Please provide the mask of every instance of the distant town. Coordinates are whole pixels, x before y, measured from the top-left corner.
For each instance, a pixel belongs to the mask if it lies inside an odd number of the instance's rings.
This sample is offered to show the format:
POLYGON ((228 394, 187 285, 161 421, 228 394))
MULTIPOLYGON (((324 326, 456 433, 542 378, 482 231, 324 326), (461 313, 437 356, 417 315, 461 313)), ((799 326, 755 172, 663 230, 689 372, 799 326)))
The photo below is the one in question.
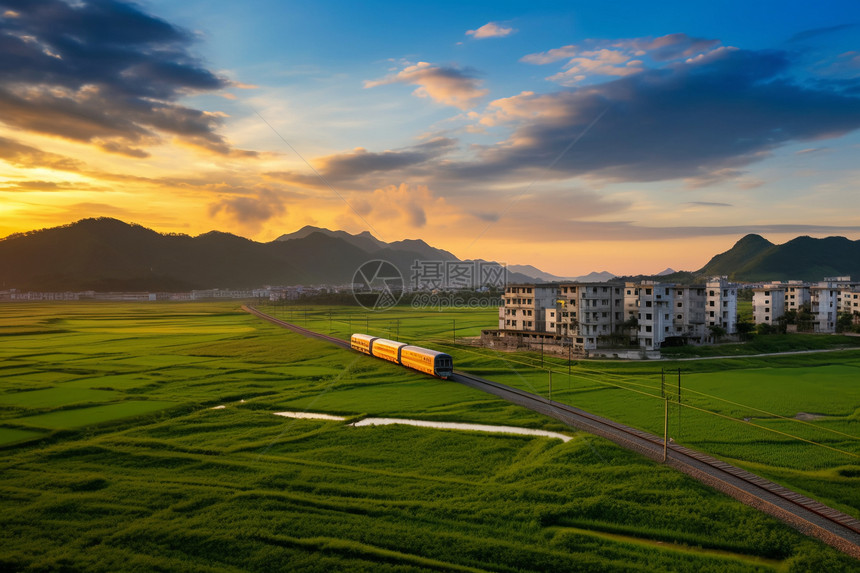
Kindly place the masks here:
MULTIPOLYGON (((510 350, 539 348, 543 351, 588 356, 626 357, 657 357, 661 347, 710 344, 741 340, 753 331, 760 333, 783 332, 832 333, 851 330, 860 325, 860 284, 849 276, 827 277, 819 282, 794 281, 761 283, 736 283, 724 276, 711 278, 702 284, 686 285, 648 280, 637 282, 541 282, 509 284, 499 289, 498 328, 482 330, 481 341, 484 346, 510 350), (748 301, 751 290, 752 321, 740 320, 737 303, 745 292, 748 301)), ((304 286, 267 286, 255 289, 207 289, 184 292, 43 292, 10 290, 0 291, 0 301, 151 301, 240 300, 256 299, 277 303, 311 301, 322 295, 351 295, 356 284, 304 286)), ((487 292, 485 286, 475 292, 487 292)))
POLYGON ((237 299, 235 300, 261 299, 273 301, 290 300, 298 300, 304 297, 312 297, 324 294, 351 292, 353 287, 349 285, 295 286, 268 286, 255 289, 203 289, 184 292, 113 292, 81 291, 50 292, 22 291, 15 289, 0 291, 0 301, 67 301, 90 300, 113 301, 184 301, 237 299))
POLYGON ((630 357, 656 357, 663 346, 700 345, 738 339, 755 329, 759 332, 797 332, 834 333, 860 323, 860 282, 852 282, 851 277, 828 277, 816 284, 797 281, 746 284, 732 283, 725 276, 713 278, 700 285, 682 285, 652 281, 587 283, 583 282, 542 283, 508 285, 505 289, 504 304, 499 308, 498 329, 482 331, 482 340, 485 345, 498 348, 527 348, 589 356, 630 357), (753 322, 740 322, 738 315, 739 291, 752 290, 753 322))

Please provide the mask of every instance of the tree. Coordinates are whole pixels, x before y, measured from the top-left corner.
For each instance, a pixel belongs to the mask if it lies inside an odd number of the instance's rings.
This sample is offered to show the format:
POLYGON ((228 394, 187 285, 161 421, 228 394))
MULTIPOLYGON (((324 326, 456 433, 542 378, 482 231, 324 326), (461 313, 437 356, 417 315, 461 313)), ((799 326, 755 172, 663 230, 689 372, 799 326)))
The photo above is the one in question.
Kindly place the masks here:
POLYGON ((713 325, 709 327, 711 335, 715 342, 719 342, 722 337, 726 336, 727 332, 726 329, 719 325, 713 325))
POLYGON ((815 316, 812 314, 810 305, 807 303, 800 306, 797 312, 797 319, 798 331, 812 332, 814 330, 815 316))
POLYGON ((736 324, 736 329, 741 341, 747 340, 751 338, 751 334, 754 330, 755 326, 752 322, 745 320, 741 320, 740 316, 738 316, 738 320, 736 324))
POLYGON ((836 329, 837 332, 842 332, 851 331, 853 324, 854 320, 854 316, 849 312, 844 312, 839 315, 837 320, 836 329))
POLYGON ((765 323, 759 323, 756 327, 757 334, 762 335, 766 335, 774 333, 777 329, 775 327, 769 324, 765 323))

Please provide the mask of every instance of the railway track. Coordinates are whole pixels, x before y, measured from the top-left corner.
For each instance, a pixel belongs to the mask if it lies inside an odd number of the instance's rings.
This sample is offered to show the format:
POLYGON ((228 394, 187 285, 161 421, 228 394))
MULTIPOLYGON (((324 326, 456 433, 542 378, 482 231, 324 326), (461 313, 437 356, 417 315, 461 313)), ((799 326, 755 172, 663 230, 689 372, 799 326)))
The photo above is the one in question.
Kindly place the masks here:
MULTIPOLYGON (((860 521, 850 516, 747 471, 692 449, 670 443, 667 448, 666 464, 750 506, 776 517, 805 534, 815 537, 860 560, 860 521)), ((663 461, 664 443, 662 438, 541 396, 463 372, 455 371, 450 380, 478 389, 558 420, 578 429, 606 438, 623 447, 658 461, 663 461)), ((272 317, 251 307, 243 306, 244 310, 297 333, 349 348, 349 342, 335 337, 324 335, 272 317)))

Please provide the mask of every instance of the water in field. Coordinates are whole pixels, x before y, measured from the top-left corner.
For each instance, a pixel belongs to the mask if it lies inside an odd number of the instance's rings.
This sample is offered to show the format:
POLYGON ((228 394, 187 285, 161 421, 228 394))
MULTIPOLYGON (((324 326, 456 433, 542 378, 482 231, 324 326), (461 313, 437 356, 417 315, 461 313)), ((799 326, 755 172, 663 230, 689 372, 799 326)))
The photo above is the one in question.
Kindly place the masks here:
MULTIPOLYGON (((393 418, 365 418, 350 425, 355 427, 389 425, 405 425, 438 429, 473 431, 546 437, 560 439, 565 442, 570 441, 571 437, 560 433, 534 429, 510 426, 502 426, 452 422, 442 422, 422 420, 393 418)), ((274 415, 298 419, 310 419, 344 421, 345 417, 319 413, 305 412, 278 412, 274 415)))

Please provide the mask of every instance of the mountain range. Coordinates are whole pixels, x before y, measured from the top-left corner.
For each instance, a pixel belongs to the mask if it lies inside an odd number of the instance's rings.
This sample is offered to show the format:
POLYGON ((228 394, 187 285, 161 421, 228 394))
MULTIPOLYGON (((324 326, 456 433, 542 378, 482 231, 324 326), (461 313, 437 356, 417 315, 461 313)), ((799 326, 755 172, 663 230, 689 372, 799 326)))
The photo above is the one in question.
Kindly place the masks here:
MULTIPOLYGON (((251 288, 269 285, 350 284, 361 264, 373 260, 386 260, 398 267, 405 282, 409 282, 415 261, 458 261, 453 254, 430 246, 420 239, 386 243, 365 232, 358 235, 307 227, 267 243, 261 243, 227 233, 213 231, 194 237, 182 234, 162 234, 142 226, 108 218, 90 218, 67 225, 12 235, 0 240, 0 288, 41 291, 181 291, 212 288, 251 288)), ((507 272, 507 282, 534 282, 531 277, 515 272, 507 272)))
MULTIPOLYGON (((213 231, 194 237, 182 234, 163 234, 141 226, 109 218, 96 218, 52 228, 11 235, 0 240, 0 289, 47 291, 181 291, 210 288, 251 288, 265 285, 318 284, 349 284, 363 262, 383 259, 397 266, 408 284, 415 261, 459 261, 453 253, 432 247, 422 240, 381 241, 368 232, 353 234, 308 226, 265 244, 227 233, 213 231)), ((820 280, 826 276, 860 276, 860 242, 836 236, 823 239, 800 237, 778 246, 757 235, 746 235, 728 251, 717 255, 698 272, 676 272, 669 268, 653 277, 666 282, 694 282, 708 276, 723 275, 742 281, 785 280, 820 280)), ((529 265, 508 265, 506 279, 510 283, 576 280, 587 282, 607 281, 615 277, 606 271, 579 277, 558 277, 529 265)), ((488 261, 464 261, 484 265, 498 265, 488 261)))
POLYGON ((756 234, 749 234, 742 238, 729 250, 713 257, 697 274, 714 275, 725 275, 734 280, 743 281, 801 280, 810 281, 819 281, 826 277, 851 276, 860 280, 860 241, 852 241, 844 237, 830 237, 819 239, 806 236, 801 236, 779 245, 775 244, 756 234))

